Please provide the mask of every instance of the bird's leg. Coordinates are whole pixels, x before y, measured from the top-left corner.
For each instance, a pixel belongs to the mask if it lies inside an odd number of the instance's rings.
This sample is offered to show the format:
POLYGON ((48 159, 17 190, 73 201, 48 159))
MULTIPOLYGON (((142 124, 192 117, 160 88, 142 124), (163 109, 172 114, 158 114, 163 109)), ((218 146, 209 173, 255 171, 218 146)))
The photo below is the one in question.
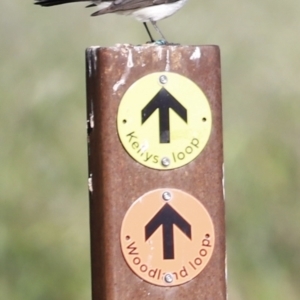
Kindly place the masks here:
POLYGON ((155 42, 154 41, 154 40, 150 32, 146 23, 147 22, 143 22, 145 28, 150 38, 151 43, 155 42))
POLYGON ((158 27, 155 21, 154 21, 150 19, 151 23, 156 31, 160 34, 165 43, 167 43, 166 39, 158 27))

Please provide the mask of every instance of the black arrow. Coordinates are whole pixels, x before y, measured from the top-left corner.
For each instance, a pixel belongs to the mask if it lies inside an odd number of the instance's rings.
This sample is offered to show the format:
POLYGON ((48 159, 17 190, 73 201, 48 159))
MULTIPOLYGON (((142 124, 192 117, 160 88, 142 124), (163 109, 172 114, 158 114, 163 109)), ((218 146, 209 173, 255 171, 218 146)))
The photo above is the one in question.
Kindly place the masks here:
POLYGON ((174 234, 173 225, 176 225, 185 235, 191 239, 191 225, 179 214, 168 204, 165 204, 161 209, 148 223, 145 227, 145 240, 147 241, 154 232, 162 225, 163 233, 163 255, 164 259, 174 259, 174 234))
POLYGON ((142 110, 142 124, 153 114, 156 109, 160 110, 159 111, 159 125, 160 143, 170 143, 170 126, 169 109, 172 108, 175 113, 179 116, 187 123, 187 111, 185 107, 179 102, 163 87, 153 98, 142 110))

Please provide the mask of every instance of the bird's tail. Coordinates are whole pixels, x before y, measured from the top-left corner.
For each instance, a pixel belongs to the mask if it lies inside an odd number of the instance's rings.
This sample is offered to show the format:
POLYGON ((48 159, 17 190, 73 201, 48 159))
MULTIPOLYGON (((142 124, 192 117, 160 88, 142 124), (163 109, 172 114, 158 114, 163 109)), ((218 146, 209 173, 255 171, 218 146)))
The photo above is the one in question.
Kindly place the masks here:
POLYGON ((87 0, 35 0, 35 3, 33 4, 44 6, 53 6, 63 4, 76 2, 89 1, 87 0))

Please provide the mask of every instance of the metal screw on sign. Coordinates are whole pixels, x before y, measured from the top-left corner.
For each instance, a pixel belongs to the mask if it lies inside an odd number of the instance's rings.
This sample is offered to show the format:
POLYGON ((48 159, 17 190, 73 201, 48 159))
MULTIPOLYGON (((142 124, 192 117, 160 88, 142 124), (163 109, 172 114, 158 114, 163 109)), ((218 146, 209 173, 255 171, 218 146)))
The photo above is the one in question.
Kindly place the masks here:
POLYGON ((169 166, 170 164, 170 159, 166 157, 163 157, 161 160, 161 164, 165 167, 169 166))
POLYGON ((164 192, 162 196, 162 197, 165 201, 169 201, 171 198, 171 193, 169 192, 164 192))
POLYGON ((162 74, 159 78, 160 83, 162 84, 166 84, 168 80, 167 76, 163 75, 162 74))
POLYGON ((173 278, 172 274, 168 273, 166 275, 165 273, 164 280, 166 283, 172 283, 173 282, 173 278))

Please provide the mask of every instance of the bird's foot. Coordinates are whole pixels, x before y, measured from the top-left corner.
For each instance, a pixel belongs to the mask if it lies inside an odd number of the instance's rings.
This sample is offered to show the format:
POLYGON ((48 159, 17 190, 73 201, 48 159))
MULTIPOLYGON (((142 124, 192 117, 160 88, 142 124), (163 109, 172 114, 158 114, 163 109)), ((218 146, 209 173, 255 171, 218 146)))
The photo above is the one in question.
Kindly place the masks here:
POLYGON ((162 40, 157 40, 153 42, 157 45, 168 45, 169 44, 166 40, 160 39, 162 40))
POLYGON ((168 46, 166 45, 173 46, 178 46, 181 44, 179 43, 171 43, 165 40, 161 39, 162 40, 148 41, 147 40, 146 44, 153 44, 163 46, 168 46))
POLYGON ((165 40, 161 39, 163 40, 157 40, 147 41, 146 44, 150 44, 161 45, 169 45, 169 43, 165 40))
POLYGON ((181 44, 177 43, 171 43, 165 40, 161 39, 161 40, 150 41, 146 43, 149 44, 153 44, 162 46, 166 46, 168 45, 173 46, 171 45, 176 46, 181 44))

